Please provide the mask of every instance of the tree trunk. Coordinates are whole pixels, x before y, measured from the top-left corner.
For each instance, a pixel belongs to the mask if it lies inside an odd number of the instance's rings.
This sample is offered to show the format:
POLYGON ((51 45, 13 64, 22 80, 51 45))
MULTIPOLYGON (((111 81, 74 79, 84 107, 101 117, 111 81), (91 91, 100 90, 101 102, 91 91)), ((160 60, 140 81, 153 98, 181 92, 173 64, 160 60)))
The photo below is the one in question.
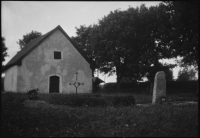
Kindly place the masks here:
POLYGON ((120 84, 120 79, 121 78, 117 77, 117 84, 116 91, 120 93, 120 88, 121 82, 120 84))
POLYGON ((199 88, 198 84, 199 86, 199 77, 197 80, 197 96, 199 93, 198 89, 199 90, 198 86, 199 88))
MULTIPOLYGON (((120 92, 120 87, 121 83, 120 82, 122 78, 122 74, 121 74, 119 65, 117 66, 116 67, 116 71, 117 81, 117 85, 116 90, 119 94, 120 92)), ((119 63, 120 63, 120 62, 119 61, 119 63)))
POLYGON ((154 82, 153 81, 149 82, 151 83, 150 86, 150 94, 154 94, 153 93, 154 82))
POLYGON ((93 79, 94 75, 94 70, 96 69, 92 69, 92 92, 95 93, 96 91, 94 81, 93 79))
POLYGON ((153 94, 153 90, 154 82, 152 81, 149 82, 148 93, 153 94))
POLYGON ((198 87, 199 83, 199 80, 197 80, 197 96, 199 92, 198 90, 199 88, 198 89, 199 85, 198 87))
POLYGON ((146 91, 146 93, 149 93, 149 88, 150 90, 149 86, 150 88, 149 84, 147 84, 146 91))
POLYGON ((148 93, 153 94, 154 81, 153 77, 150 77, 148 78, 149 82, 148 93))

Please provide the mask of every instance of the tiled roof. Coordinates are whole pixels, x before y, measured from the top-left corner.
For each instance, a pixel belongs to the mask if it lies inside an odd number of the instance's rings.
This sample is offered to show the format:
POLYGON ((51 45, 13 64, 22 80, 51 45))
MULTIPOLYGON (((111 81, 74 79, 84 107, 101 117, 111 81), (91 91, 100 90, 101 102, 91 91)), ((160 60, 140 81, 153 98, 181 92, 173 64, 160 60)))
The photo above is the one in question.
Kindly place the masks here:
POLYGON ((4 71, 11 67, 15 65, 21 64, 21 60, 27 55, 35 48, 38 46, 48 37, 54 32, 55 32, 55 30, 59 29, 68 39, 79 52, 86 60, 90 65, 90 66, 93 70, 96 66, 95 62, 89 59, 85 54, 85 53, 82 52, 71 39, 61 27, 59 24, 58 26, 49 32, 39 37, 34 39, 31 41, 20 51, 7 63, 3 69, 3 71, 4 71))

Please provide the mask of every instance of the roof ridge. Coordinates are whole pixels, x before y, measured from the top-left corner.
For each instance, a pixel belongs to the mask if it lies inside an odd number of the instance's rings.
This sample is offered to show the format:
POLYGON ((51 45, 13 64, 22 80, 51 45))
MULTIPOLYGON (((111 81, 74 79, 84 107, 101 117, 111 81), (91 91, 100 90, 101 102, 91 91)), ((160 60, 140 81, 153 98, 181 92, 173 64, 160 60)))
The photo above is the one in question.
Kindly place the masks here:
MULTIPOLYGON (((58 26, 44 34, 40 36, 33 39, 26 44, 27 45, 33 41, 34 41, 40 38, 45 36, 55 29, 59 26, 61 25, 58 25, 58 26)), ((26 46, 25 45, 25 47, 26 47, 26 46)))
POLYGON ((26 45, 26 46, 16 53, 10 61, 4 66, 3 70, 5 70, 14 65, 15 65, 16 62, 21 59, 20 56, 21 58, 24 54, 25 53, 31 50, 33 46, 34 47, 36 44, 37 46, 37 43, 43 40, 44 37, 45 39, 45 35, 46 36, 55 30, 58 26, 57 27, 51 30, 43 35, 40 36, 36 38, 31 41, 29 41, 26 45), (30 46, 32 43, 32 47, 30 46), (36 41, 39 40, 38 42, 36 41))

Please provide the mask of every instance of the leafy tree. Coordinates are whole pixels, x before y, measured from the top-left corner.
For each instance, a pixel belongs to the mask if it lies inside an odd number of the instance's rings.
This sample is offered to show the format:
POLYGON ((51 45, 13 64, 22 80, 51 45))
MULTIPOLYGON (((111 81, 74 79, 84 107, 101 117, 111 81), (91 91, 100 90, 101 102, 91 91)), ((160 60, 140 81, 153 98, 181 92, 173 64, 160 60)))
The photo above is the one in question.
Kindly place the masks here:
POLYGON ((158 71, 164 71, 167 73, 172 68, 176 66, 177 65, 167 65, 163 66, 163 65, 159 63, 159 60, 165 58, 171 58, 175 56, 173 51, 168 44, 169 34, 169 28, 171 28, 171 24, 167 22, 170 18, 169 14, 166 14, 167 7, 161 3, 159 6, 147 8, 143 5, 140 6, 140 26, 136 27, 139 28, 138 34, 139 34, 141 39, 139 42, 141 43, 140 47, 144 47, 144 52, 141 52, 140 58, 139 60, 141 64, 139 70, 142 75, 140 76, 146 76, 148 79, 151 85, 150 90, 152 93, 154 79, 155 75, 158 71))
MULTIPOLYGON (((106 61, 103 67, 101 65, 103 72, 105 68, 109 72, 116 72, 117 79, 118 84, 123 76, 131 76, 138 80, 142 77, 149 73, 150 75, 155 69, 151 68, 152 64, 154 68, 157 68, 156 64, 157 64, 159 59, 165 58, 169 58, 173 57, 173 51, 169 48, 167 43, 168 37, 167 33, 171 33, 167 29, 171 27, 168 21, 170 16, 167 14, 165 14, 166 6, 161 4, 157 7, 151 7, 148 9, 145 5, 141 5, 140 8, 130 8, 126 11, 120 11, 116 10, 114 13, 112 12, 106 17, 99 21, 100 33, 100 40, 101 45, 104 49, 102 50, 104 55, 101 59, 104 61, 106 61)), ((152 79, 148 79, 152 82, 153 83, 152 79)))
POLYGON ((195 72, 194 68, 190 69, 186 67, 184 68, 182 69, 184 70, 180 70, 178 74, 178 77, 176 81, 187 81, 194 80, 197 78, 195 77, 196 71, 195 72))
POLYGON ((167 12, 169 13, 171 18, 170 21, 172 27, 170 30, 170 39, 171 43, 168 44, 175 50, 176 54, 184 58, 182 61, 186 66, 189 65, 194 65, 196 64, 198 69, 199 56, 198 58, 199 36, 199 1, 164 1, 164 2, 168 8, 167 12))
POLYGON ((95 26, 95 29, 90 27, 86 28, 80 27, 81 33, 77 35, 76 41, 81 42, 81 46, 85 48, 90 45, 90 50, 88 49, 91 56, 93 52, 96 57, 96 62, 99 66, 100 71, 105 73, 109 73, 109 76, 116 72, 118 86, 120 86, 120 80, 124 77, 130 76, 134 79, 139 80, 149 72, 151 65, 155 65, 159 59, 172 57, 172 52, 169 47, 166 47, 166 43, 164 43, 168 36, 165 32, 169 32, 167 27, 170 27, 167 21, 169 20, 169 16, 165 14, 166 8, 167 7, 160 3, 159 7, 151 7, 148 9, 145 5, 141 5, 140 8, 132 8, 132 7, 125 11, 116 10, 103 18, 99 20, 99 24, 95 26), (94 33, 89 37, 89 30, 93 30, 94 33))
MULTIPOLYGON (((149 71, 151 72, 147 72, 146 76, 148 79, 148 80, 152 79, 153 82, 155 75, 158 71, 164 71, 166 76, 166 81, 174 81, 173 73, 174 72, 170 69, 174 67, 174 65, 168 64, 164 64, 164 65, 160 63, 156 66, 158 67, 153 66, 149 68, 151 69, 149 71)), ((126 83, 127 82, 133 82, 137 80, 133 77, 131 77, 130 75, 126 77, 124 77, 126 83)))
MULTIPOLYGON (((97 53, 95 52, 97 52, 96 48, 98 44, 97 43, 96 35, 98 34, 97 29, 97 25, 95 25, 91 26, 91 25, 87 27, 84 25, 83 27, 81 24, 80 28, 75 27, 77 31, 76 32, 77 36, 73 37, 71 37, 71 38, 82 51, 86 54, 88 58, 96 62, 97 66, 98 64, 98 60, 96 60, 97 58, 97 53)), ((93 75, 94 73, 95 69, 94 71, 93 69, 93 75)))
POLYGON ((84 51, 88 58, 90 58, 90 59, 95 61, 97 56, 96 55, 95 53, 96 51, 94 46, 98 44, 94 43, 96 42, 95 39, 96 33, 97 35, 96 29, 97 25, 93 25, 93 26, 91 25, 87 27, 82 25, 81 24, 80 28, 77 28, 76 26, 76 32, 77 36, 73 37, 70 38, 77 44, 77 46, 83 51, 84 51))
MULTIPOLYGON (((170 47, 174 49, 175 53, 183 58, 182 62, 184 66, 190 65, 194 65, 198 73, 199 69, 199 64, 198 66, 199 60, 199 52, 198 54, 199 48, 199 21, 199 1, 164 1, 164 2, 168 8, 168 13, 170 14, 171 20, 170 20, 173 27, 170 30, 170 35, 171 39, 169 39, 170 43, 170 47)), ((198 92, 198 83, 197 85, 197 94, 198 92)))
POLYGON ((24 48, 26 44, 29 44, 27 43, 34 39, 42 35, 42 33, 35 31, 32 30, 32 32, 28 33, 25 35, 24 34, 22 39, 18 39, 20 40, 16 43, 20 45, 20 49, 23 49, 24 48))
POLYGON ((2 46, 1 52, 2 50, 2 61, 1 59, 3 65, 4 60, 5 62, 5 57, 7 57, 8 56, 7 51, 7 47, 5 45, 5 38, 4 37, 0 37, 2 38, 2 44, 1 48, 2 46))

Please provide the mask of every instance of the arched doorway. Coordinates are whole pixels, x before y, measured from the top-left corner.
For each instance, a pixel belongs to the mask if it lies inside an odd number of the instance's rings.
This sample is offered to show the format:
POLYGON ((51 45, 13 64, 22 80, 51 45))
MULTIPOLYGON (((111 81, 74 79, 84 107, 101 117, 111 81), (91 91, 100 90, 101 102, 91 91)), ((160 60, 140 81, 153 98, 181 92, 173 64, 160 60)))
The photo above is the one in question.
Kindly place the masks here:
POLYGON ((59 93, 59 88, 60 78, 57 76, 50 76, 49 81, 49 93, 59 93))

